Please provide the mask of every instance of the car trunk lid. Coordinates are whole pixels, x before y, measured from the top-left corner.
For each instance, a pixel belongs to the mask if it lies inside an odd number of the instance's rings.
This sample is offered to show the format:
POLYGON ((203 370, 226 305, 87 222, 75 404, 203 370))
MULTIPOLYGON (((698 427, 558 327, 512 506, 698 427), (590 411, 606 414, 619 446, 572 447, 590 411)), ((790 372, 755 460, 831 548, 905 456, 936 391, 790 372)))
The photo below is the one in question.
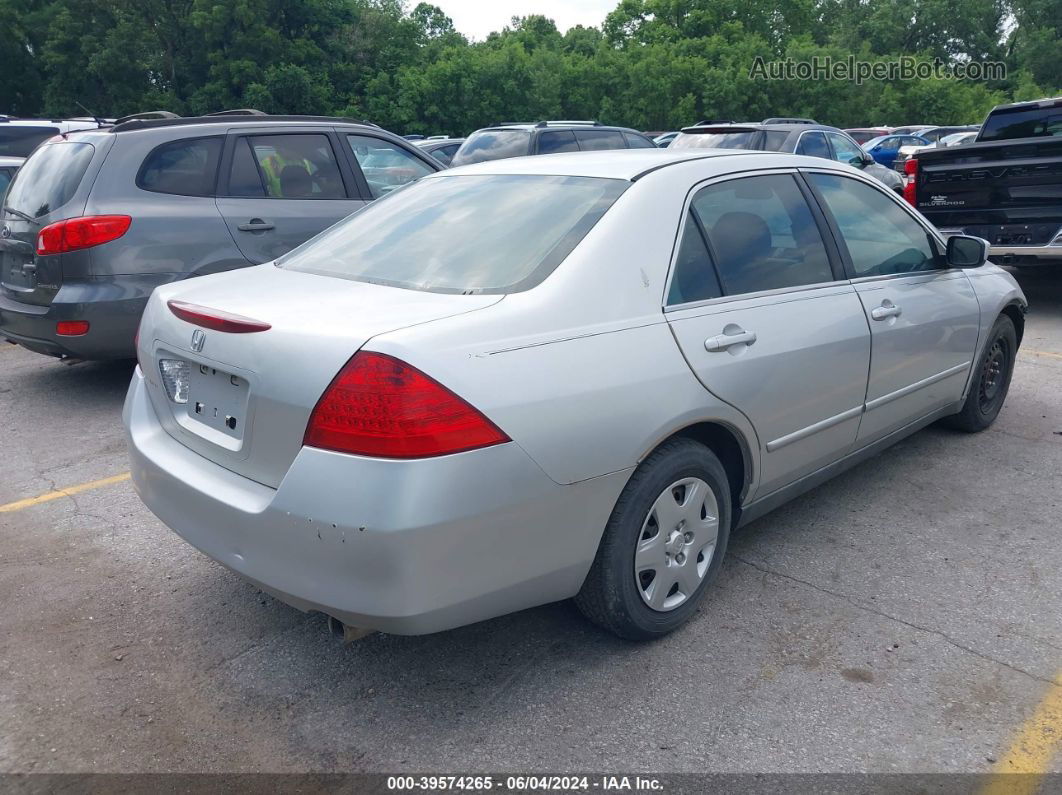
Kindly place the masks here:
POLYGON ((247 270, 216 275, 157 290, 150 303, 141 328, 139 351, 155 409, 166 431, 179 442, 225 468, 271 487, 277 487, 301 448, 306 425, 315 404, 344 364, 371 338, 395 330, 490 306, 502 299, 502 295, 463 295, 423 292, 262 266, 247 270), (198 323, 189 311, 224 316, 236 323, 254 321, 269 327, 225 331, 208 327, 214 322, 198 323), (177 301, 178 314, 168 305, 177 301))

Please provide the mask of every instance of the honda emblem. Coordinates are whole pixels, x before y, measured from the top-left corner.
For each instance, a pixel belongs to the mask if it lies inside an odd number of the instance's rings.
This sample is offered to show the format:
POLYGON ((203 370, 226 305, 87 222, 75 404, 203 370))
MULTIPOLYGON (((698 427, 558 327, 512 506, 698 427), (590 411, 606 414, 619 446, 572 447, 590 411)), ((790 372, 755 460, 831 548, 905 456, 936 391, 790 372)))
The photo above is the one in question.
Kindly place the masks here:
POLYGON ((201 352, 205 344, 205 333, 200 329, 196 329, 193 333, 191 340, 191 347, 194 352, 201 352))

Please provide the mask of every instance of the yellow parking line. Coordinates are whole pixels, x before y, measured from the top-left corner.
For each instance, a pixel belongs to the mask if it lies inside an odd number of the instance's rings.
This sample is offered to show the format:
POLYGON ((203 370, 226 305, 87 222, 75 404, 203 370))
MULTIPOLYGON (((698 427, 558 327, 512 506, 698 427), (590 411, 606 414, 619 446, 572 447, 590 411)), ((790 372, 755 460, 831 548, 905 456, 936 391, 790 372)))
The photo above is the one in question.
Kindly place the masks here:
POLYGON ((1043 356, 1055 358, 1062 359, 1062 353, 1048 352, 1024 348, 1020 350, 1023 353, 1027 353, 1039 356, 1043 356))
POLYGON ((994 775, 982 795, 1032 795, 1038 791, 1054 754, 1062 748, 1062 673, 1060 673, 1034 712, 1023 725, 1008 751, 993 767, 993 774, 1022 774, 1018 775, 994 775))
POLYGON ((0 513, 13 512, 44 503, 63 497, 70 496, 94 489, 126 481, 131 477, 130 472, 117 475, 65 488, 52 491, 33 497, 5 504, 0 506, 0 513))

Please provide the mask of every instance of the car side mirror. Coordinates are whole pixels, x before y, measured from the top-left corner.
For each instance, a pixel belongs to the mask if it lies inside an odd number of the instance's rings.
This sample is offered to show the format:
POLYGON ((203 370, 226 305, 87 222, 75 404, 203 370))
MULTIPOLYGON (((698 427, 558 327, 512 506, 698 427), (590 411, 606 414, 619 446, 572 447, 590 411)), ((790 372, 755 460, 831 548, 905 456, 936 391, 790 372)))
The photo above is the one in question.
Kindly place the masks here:
POLYGON ((960 268, 978 268, 988 260, 989 242, 977 237, 962 235, 955 235, 947 238, 946 251, 946 260, 949 267, 960 268))

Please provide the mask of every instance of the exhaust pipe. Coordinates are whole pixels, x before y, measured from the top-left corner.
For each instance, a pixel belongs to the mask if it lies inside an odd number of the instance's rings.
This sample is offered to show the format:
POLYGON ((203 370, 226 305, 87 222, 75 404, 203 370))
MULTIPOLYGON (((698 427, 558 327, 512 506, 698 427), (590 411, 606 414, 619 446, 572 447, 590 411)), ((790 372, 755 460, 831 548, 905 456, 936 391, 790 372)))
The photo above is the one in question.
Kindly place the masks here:
POLYGON ((331 634, 340 639, 344 644, 348 644, 372 634, 374 634, 376 630, 348 625, 336 618, 328 615, 328 627, 331 634))

